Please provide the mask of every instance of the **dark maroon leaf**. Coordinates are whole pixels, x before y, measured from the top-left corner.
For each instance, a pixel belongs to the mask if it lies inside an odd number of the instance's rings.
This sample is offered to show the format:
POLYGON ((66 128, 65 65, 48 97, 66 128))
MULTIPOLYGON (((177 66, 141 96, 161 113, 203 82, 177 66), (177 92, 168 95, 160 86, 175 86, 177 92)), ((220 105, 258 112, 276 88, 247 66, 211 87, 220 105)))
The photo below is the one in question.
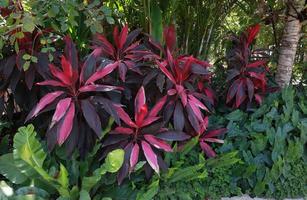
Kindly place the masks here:
POLYGON ((254 85, 252 81, 248 78, 246 78, 246 82, 248 94, 249 100, 251 102, 254 95, 254 85))
POLYGON ((34 66, 30 66, 28 70, 26 71, 25 72, 25 81, 28 88, 30 91, 32 88, 35 77, 35 71, 34 66))
POLYGON ((179 101, 177 101, 174 112, 173 121, 175 130, 177 130, 182 131, 184 127, 184 123, 185 121, 182 105, 179 101))
POLYGON ((156 137, 162 139, 166 141, 182 141, 186 140, 190 138, 190 136, 185 133, 181 131, 165 131, 167 132, 163 132, 156 135, 156 137))
POLYGON ((117 180, 119 185, 123 182, 124 178, 128 176, 129 172, 129 165, 130 157, 133 145, 134 144, 130 143, 124 148, 125 153, 124 160, 123 164, 119 171, 117 176, 117 180))
POLYGON ((99 138, 101 135, 102 130, 99 116, 98 115, 95 110, 95 108, 89 100, 82 100, 81 103, 82 112, 84 117, 88 124, 94 131, 99 138))
POLYGON ((129 135, 123 135, 111 134, 113 135, 109 135, 106 139, 104 139, 102 143, 102 147, 105 147, 110 145, 115 144, 128 139, 129 137, 129 135))

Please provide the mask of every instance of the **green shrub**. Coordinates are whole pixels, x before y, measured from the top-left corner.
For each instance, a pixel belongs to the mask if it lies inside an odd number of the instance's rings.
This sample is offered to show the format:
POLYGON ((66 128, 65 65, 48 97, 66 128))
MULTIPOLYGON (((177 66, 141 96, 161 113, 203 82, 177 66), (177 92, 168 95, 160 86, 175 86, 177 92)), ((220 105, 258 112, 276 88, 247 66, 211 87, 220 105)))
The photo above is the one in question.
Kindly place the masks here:
POLYGON ((239 110, 234 111, 226 116, 228 132, 223 146, 221 147, 220 152, 226 152, 234 150, 238 150, 241 158, 245 163, 238 166, 234 175, 238 185, 244 193, 248 193, 254 196, 265 196, 277 198, 305 196, 306 186, 305 182, 307 175, 302 173, 306 170, 307 115, 306 108, 307 99, 305 93, 297 92, 291 88, 287 88, 281 92, 269 96, 264 104, 252 114, 248 115, 239 110), (292 172, 296 170, 295 174, 292 172))

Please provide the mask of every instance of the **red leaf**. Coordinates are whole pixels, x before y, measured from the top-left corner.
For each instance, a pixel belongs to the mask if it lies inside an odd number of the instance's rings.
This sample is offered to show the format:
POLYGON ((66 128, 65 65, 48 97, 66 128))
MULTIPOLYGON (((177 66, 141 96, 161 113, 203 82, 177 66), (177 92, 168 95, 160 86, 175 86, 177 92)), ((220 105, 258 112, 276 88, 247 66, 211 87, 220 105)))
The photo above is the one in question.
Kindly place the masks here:
POLYGON ((53 64, 49 64, 50 71, 54 77, 55 77, 62 82, 67 85, 71 85, 71 79, 67 76, 61 71, 54 66, 53 64))
POLYGON ((166 68, 163 64, 158 61, 157 62, 157 63, 160 69, 169 79, 173 84, 176 84, 175 78, 173 76, 166 68))
POLYGON ((171 24, 171 25, 165 28, 164 29, 163 34, 166 45, 171 51, 173 51, 175 47, 176 43, 176 32, 174 24, 171 24))
POLYGON ((122 89, 124 88, 115 86, 107 85, 102 85, 94 84, 92 85, 88 85, 84 86, 79 89, 80 92, 107 92, 115 90, 124 90, 122 89))
POLYGON ((172 149, 170 145, 166 142, 162 140, 155 137, 156 136, 146 134, 145 136, 144 134, 144 137, 150 144, 159 149, 161 149, 167 152, 172 152, 172 149))
POLYGON ((140 125, 140 127, 143 127, 148 125, 151 124, 161 118, 159 117, 147 117, 140 125))
POLYGON ((133 129, 124 127, 116 127, 114 130, 115 133, 124 134, 130 135, 131 134, 134 132, 133 129))
POLYGON ((249 68, 257 67, 262 66, 266 64, 266 61, 262 60, 258 60, 260 61, 256 61, 252 63, 250 63, 246 66, 249 68))
POLYGON ((234 81, 228 90, 227 96, 227 100, 226 103, 229 103, 233 98, 235 96, 238 89, 238 85, 240 81, 239 79, 235 81, 234 81))
POLYGON ((144 104, 145 106, 146 102, 146 98, 145 93, 143 85, 138 91, 136 95, 134 104, 135 110, 135 118, 137 121, 137 116, 144 104))
POLYGON ((262 96, 258 94, 255 94, 255 99, 259 105, 260 104, 262 103, 262 96))
POLYGON ((251 103, 254 93, 254 85, 252 81, 248 78, 246 78, 246 83, 248 91, 248 96, 251 103))
POLYGON ((242 104, 246 97, 246 94, 245 93, 243 80, 241 80, 238 86, 237 92, 236 95, 236 108, 237 108, 242 104))
POLYGON ((71 65, 68 61, 64 56, 61 56, 61 63, 63 71, 65 75, 66 76, 70 78, 70 80, 73 76, 73 70, 71 65))
POLYGON ((150 117, 156 117, 157 115, 163 107, 166 102, 167 98, 167 95, 166 95, 162 97, 155 105, 151 110, 148 115, 150 117))
POLYGON ((65 142, 71 132, 73 125, 73 121, 75 113, 75 107, 74 103, 72 103, 69 108, 64 118, 64 120, 59 130, 58 137, 58 144, 61 145, 65 142))
POLYGON ((101 131, 102 131, 100 119, 96 111, 95 112, 95 108, 89 100, 81 100, 81 106, 83 115, 86 121, 90 127, 91 127, 98 137, 102 136, 101 135, 101 131))
POLYGON ((65 50, 64 50, 67 60, 71 63, 71 67, 72 66, 74 70, 78 70, 78 56, 75 44, 73 42, 69 36, 67 36, 64 38, 65 42, 65 50))
POLYGON ((200 141, 200 144, 201 148, 204 152, 209 158, 217 156, 216 155, 216 154, 212 148, 206 143, 202 141, 200 141))
POLYGON ((68 86, 63 83, 59 81, 53 80, 45 80, 47 81, 43 81, 35 84, 38 84, 36 85, 47 86, 62 87, 66 87, 68 86))
POLYGON ((99 34, 96 34, 95 38, 99 40, 101 42, 100 46, 101 45, 104 51, 104 53, 108 53, 107 54, 112 56, 112 54, 113 56, 115 51, 113 46, 103 35, 99 34))
POLYGON ((125 43, 127 38, 128 32, 128 25, 126 24, 122 29, 121 33, 120 34, 119 47, 120 49, 124 47, 123 46, 125 43))
POLYGON ((118 65, 118 62, 116 62, 112 64, 109 64, 100 70, 96 72, 86 81, 85 85, 89 85, 87 84, 92 83, 99 79, 101 79, 112 72, 118 65))
POLYGON ((45 108, 45 107, 51 103, 58 97, 64 93, 63 91, 55 91, 57 92, 52 92, 47 94, 43 97, 41 98, 39 102, 31 111, 27 117, 25 121, 27 121, 33 117, 36 117, 41 110, 45 108))
POLYGON ((120 44, 119 37, 119 31, 117 26, 115 26, 113 32, 113 37, 116 47, 119 48, 119 42, 120 44))
POLYGON ((200 122, 201 120, 202 122, 203 117, 201 112, 199 108, 199 107, 196 106, 193 102, 189 101, 189 104, 191 108, 192 109, 194 114, 200 122))
MULTIPOLYGON (((140 112, 136 114, 135 118, 136 124, 138 127, 141 127, 144 122, 145 122, 144 120, 147 115, 148 111, 147 105, 145 103, 141 108, 140 112)), ((151 123, 150 121, 149 123, 151 123)))
POLYGON ((71 98, 67 98, 60 100, 57 105, 56 108, 56 109, 51 121, 50 128, 52 128, 54 124, 58 122, 65 114, 71 103, 71 98))
POLYGON ((137 163, 139 155, 139 145, 136 143, 135 143, 131 151, 130 160, 130 167, 129 171, 133 171, 134 168, 137 163))
POLYGON ((115 109, 117 113, 120 118, 121 119, 128 125, 131 127, 135 127, 135 128, 137 127, 135 123, 131 120, 128 114, 118 105, 114 105, 115 109))
POLYGON ((159 167, 158 163, 157 156, 154 152, 151 147, 146 141, 142 141, 141 143, 143 151, 147 161, 148 161, 148 163, 155 172, 159 174, 159 167))
POLYGON ((202 138, 210 138, 218 136, 227 132, 227 129, 226 128, 222 128, 220 129, 212 130, 207 132, 202 138))
POLYGON ((187 105, 187 95, 185 90, 183 86, 181 85, 176 85, 176 89, 178 94, 180 97, 182 103, 184 107, 187 105))
POLYGON ((248 31, 247 41, 247 45, 250 45, 258 33, 260 29, 260 25, 258 24, 257 24, 253 26, 248 28, 247 33, 248 31))

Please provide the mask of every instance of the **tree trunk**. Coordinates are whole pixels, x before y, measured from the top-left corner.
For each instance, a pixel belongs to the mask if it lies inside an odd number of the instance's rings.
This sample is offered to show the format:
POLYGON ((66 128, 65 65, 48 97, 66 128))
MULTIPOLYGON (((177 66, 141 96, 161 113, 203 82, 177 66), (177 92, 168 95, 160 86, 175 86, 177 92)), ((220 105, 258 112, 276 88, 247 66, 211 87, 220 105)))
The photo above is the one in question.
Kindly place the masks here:
POLYGON ((298 14, 304 7, 304 0, 288 0, 287 3, 288 8, 287 17, 280 46, 276 78, 276 81, 280 87, 284 87, 289 85, 291 78, 296 52, 300 36, 301 24, 298 18, 298 14))

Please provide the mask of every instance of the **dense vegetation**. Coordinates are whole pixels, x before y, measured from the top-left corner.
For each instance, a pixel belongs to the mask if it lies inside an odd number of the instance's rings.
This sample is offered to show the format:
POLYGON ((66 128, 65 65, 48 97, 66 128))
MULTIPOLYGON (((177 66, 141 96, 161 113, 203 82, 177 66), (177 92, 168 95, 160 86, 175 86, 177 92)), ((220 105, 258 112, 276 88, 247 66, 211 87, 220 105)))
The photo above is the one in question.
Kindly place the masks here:
POLYGON ((214 1, 184 0, 158 1, 89 1, 69 0, 65 1, 21 0, 5 0, 0 3, 0 112, 0 199, 96 199, 142 199, 216 199, 244 194, 277 199, 307 197, 307 113, 306 64, 305 37, 294 37, 291 48, 287 49, 285 43, 289 41, 289 35, 300 35, 300 31, 305 29, 306 7, 300 0, 289 0, 286 4, 278 0, 265 1, 223 0, 214 1), (286 50, 292 56, 289 62, 283 62, 286 50))

